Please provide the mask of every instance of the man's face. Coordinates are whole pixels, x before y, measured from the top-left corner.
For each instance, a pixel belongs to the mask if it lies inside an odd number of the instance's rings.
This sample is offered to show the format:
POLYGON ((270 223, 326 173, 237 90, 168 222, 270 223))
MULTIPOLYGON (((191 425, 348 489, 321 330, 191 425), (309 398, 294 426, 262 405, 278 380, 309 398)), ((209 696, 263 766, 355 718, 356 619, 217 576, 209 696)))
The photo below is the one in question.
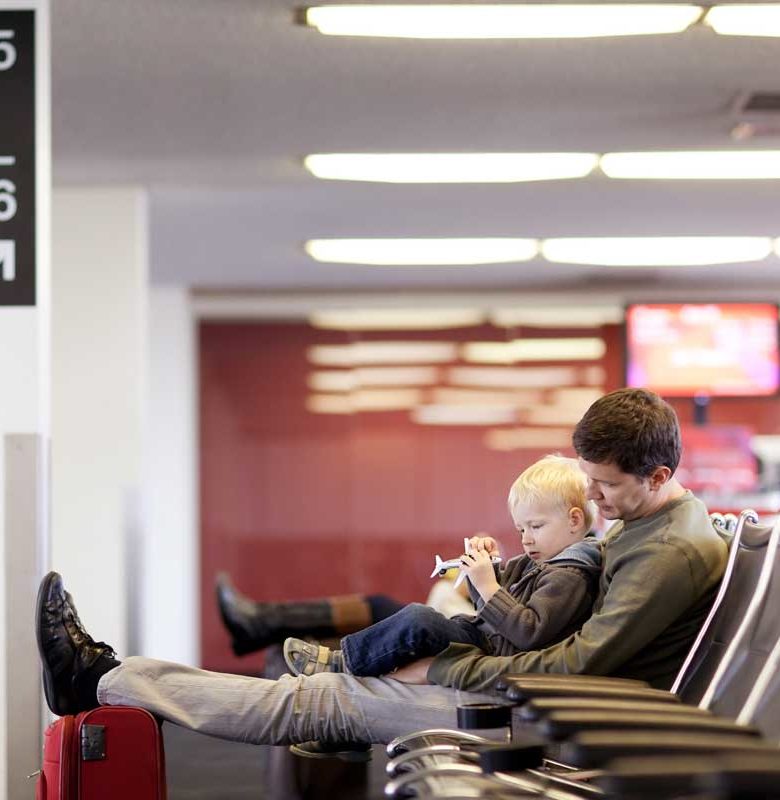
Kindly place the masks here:
POLYGON ((618 466, 612 463, 595 463, 579 458, 579 465, 588 477, 587 497, 595 502, 604 518, 610 520, 620 519, 627 521, 638 519, 655 511, 654 500, 656 496, 651 478, 642 479, 632 474, 623 472, 618 466))

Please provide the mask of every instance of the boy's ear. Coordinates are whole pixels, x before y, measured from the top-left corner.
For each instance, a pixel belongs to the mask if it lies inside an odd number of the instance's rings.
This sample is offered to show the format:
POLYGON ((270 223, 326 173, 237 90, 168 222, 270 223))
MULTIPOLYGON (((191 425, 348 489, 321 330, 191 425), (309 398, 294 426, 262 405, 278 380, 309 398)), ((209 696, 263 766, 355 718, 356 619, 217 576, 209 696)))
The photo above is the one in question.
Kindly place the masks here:
POLYGON ((582 527, 584 523, 584 514, 583 510, 577 507, 574 507, 569 510, 569 522, 572 532, 582 527))

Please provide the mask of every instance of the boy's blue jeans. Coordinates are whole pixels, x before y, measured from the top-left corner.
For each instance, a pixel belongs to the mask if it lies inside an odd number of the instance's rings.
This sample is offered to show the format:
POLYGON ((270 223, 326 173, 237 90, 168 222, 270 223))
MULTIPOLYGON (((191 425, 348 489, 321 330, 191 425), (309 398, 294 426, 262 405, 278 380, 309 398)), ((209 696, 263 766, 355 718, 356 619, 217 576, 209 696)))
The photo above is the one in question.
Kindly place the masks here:
POLYGON ((407 606, 391 616, 359 632, 345 636, 341 641, 341 647, 348 673, 358 676, 380 676, 388 674, 395 669, 420 658, 436 655, 453 642, 475 645, 486 652, 490 652, 490 642, 475 623, 463 618, 448 618, 427 606, 415 603, 407 606))

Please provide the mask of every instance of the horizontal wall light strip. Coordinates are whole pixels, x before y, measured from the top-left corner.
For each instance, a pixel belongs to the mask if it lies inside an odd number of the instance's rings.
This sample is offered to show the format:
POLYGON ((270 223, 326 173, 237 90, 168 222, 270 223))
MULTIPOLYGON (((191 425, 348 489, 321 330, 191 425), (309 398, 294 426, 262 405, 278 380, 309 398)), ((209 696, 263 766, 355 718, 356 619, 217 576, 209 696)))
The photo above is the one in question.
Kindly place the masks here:
POLYGON ((704 20, 705 24, 710 26, 717 33, 723 35, 769 37, 780 37, 780 4, 746 4, 744 5, 730 5, 716 6, 709 10, 704 20))
POLYGON ((635 237, 593 238, 562 238, 545 240, 541 247, 542 255, 546 260, 557 263, 611 266, 690 266, 761 261, 772 252, 772 239, 765 237, 635 237))
POLYGON ((313 312, 309 317, 309 322, 314 328, 349 331, 432 330, 452 329, 477 326, 485 322, 486 314, 480 310, 470 309, 429 308, 425 309, 361 309, 325 310, 313 312))
POLYGON ((495 5, 340 5, 307 7, 303 15, 306 23, 326 35, 415 38, 430 39, 582 38, 679 33, 701 18, 704 9, 696 5, 673 4, 622 4, 560 5, 539 3, 535 4, 495 5))
POLYGON ((572 446, 572 430, 568 428, 514 428, 510 429, 496 429, 486 432, 484 439, 485 445, 490 449, 501 451, 509 451, 523 449, 543 449, 564 448, 572 446))
POLYGON ((608 324, 617 324, 623 321, 624 311, 622 306, 614 305, 599 306, 520 308, 511 308, 496 309, 489 314, 490 322, 497 327, 568 328, 593 328, 608 324))
POLYGON ((305 251, 315 260, 330 263, 355 264, 381 266, 466 266, 480 264, 524 262, 532 259, 539 253, 537 240, 506 237, 502 238, 454 238, 386 239, 329 239, 311 240, 305 243, 305 251))
POLYGON ((308 387, 315 392, 347 392, 366 387, 425 386, 435 385, 439 378, 438 368, 430 367, 404 366, 406 367, 365 367, 353 369, 321 370, 310 373, 307 380, 308 387))
POLYGON ((304 165, 311 174, 321 179, 399 183, 511 183, 582 178, 592 172, 598 163, 598 155, 587 153, 459 153, 359 154, 342 153, 338 154, 313 154, 304 158, 304 165))
POLYGON ((372 364, 433 364, 453 362, 457 359, 457 344, 449 342, 380 341, 382 342, 356 342, 348 344, 315 345, 307 349, 307 357, 310 363, 325 366, 347 367, 372 364))
POLYGON ((460 350, 464 361, 473 363, 510 364, 521 361, 558 361, 597 360, 604 356, 606 348, 604 340, 597 337, 579 337, 575 338, 519 339, 507 342, 472 342, 464 344, 460 350))
POLYGON ((416 423, 430 425, 495 425, 508 424, 516 421, 517 417, 516 411, 512 408, 502 407, 479 407, 436 405, 426 405, 415 408, 411 413, 412 420, 416 423))
POLYGON ((601 157, 599 167, 609 178, 652 180, 767 180, 780 178, 780 150, 765 151, 672 151, 608 153, 601 157))

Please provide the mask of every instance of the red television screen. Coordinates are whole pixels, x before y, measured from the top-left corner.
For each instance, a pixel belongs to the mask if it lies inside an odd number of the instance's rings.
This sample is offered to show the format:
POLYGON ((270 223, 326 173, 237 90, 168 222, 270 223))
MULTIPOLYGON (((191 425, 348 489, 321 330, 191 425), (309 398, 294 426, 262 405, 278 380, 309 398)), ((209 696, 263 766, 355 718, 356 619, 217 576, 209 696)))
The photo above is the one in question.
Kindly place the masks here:
POLYGON ((627 356, 626 384, 632 387, 645 387, 666 396, 754 396, 775 394, 778 389, 778 307, 768 303, 695 303, 639 304, 628 306, 626 313, 627 356))

